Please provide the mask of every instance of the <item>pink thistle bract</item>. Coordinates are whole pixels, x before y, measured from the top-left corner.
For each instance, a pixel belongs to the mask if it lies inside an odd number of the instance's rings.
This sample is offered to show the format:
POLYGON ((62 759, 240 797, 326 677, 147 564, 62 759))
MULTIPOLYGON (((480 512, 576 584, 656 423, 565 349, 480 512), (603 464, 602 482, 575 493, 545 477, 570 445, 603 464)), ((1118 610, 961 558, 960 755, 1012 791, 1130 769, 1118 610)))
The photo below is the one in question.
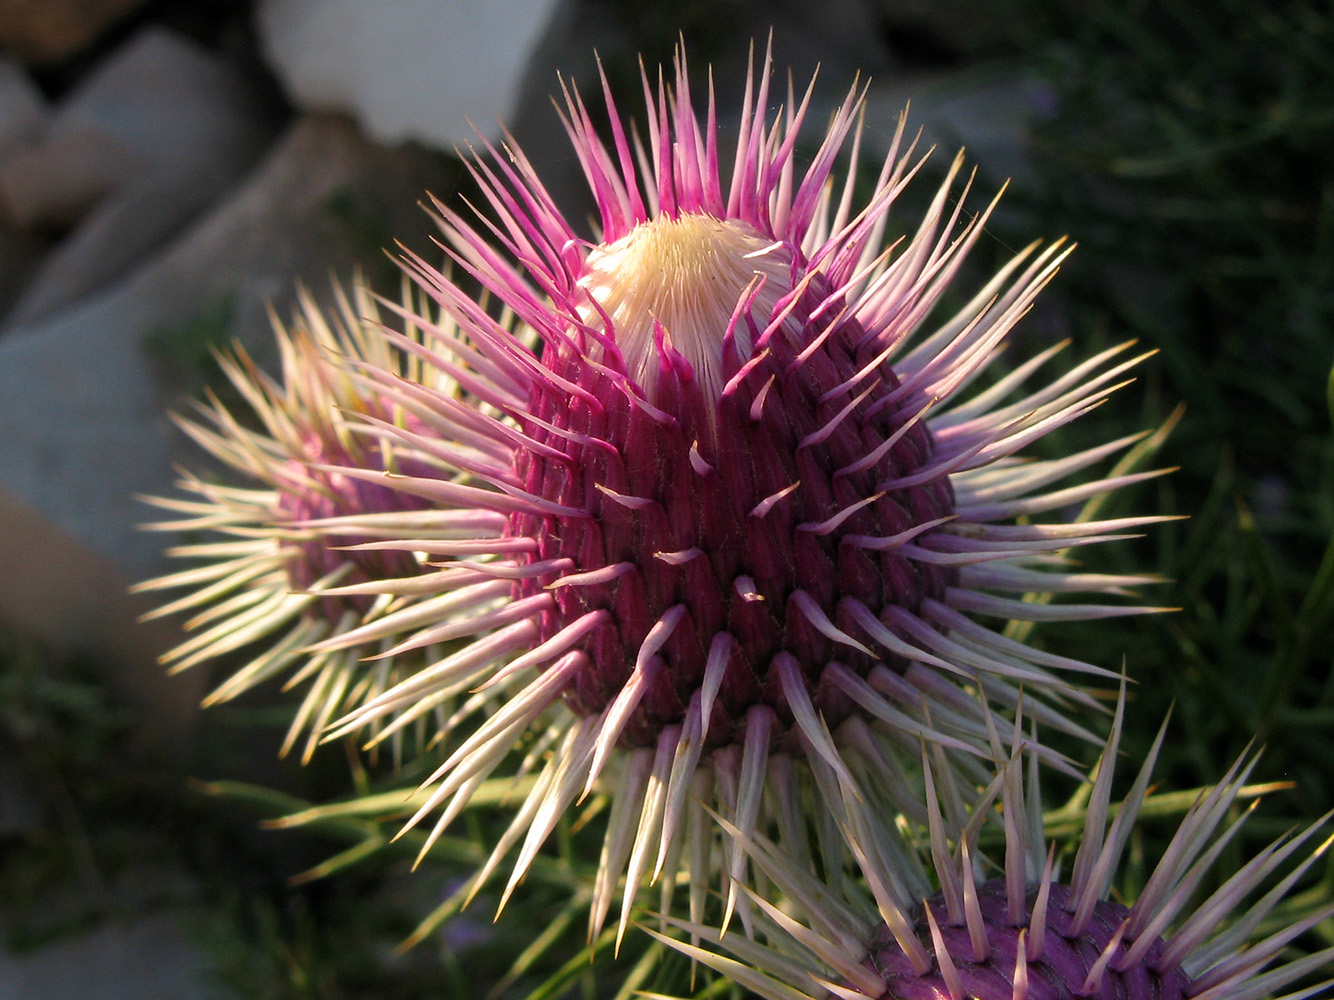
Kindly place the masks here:
MULTIPOLYGON (((400 461, 394 441, 353 432, 367 421, 412 423, 395 405, 374 391, 366 393, 354 370, 359 363, 422 377, 417 365, 390 347, 380 331, 374 300, 360 283, 350 295, 337 289, 338 309, 327 317, 303 290, 297 320, 289 329, 273 318, 281 370, 277 380, 264 373, 239 345, 218 362, 248 412, 239 417, 212 393, 208 403, 197 405, 194 419, 176 417, 179 426, 217 460, 249 481, 245 486, 224 485, 189 473, 179 484, 192 499, 151 497, 147 501, 182 517, 146 526, 157 530, 217 534, 224 538, 179 545, 168 553, 201 565, 137 584, 139 591, 189 588, 187 594, 154 610, 153 617, 194 610, 185 627, 195 634, 163 657, 177 671, 247 650, 254 654, 206 698, 205 705, 227 701, 273 677, 287 674, 286 687, 306 690, 281 749, 286 754, 304 734, 303 759, 308 759, 329 722, 397 682, 409 668, 409 660, 366 666, 358 658, 379 652, 380 645, 356 645, 309 654, 306 647, 401 609, 411 598, 381 594, 386 580, 415 577, 425 568, 418 556, 395 547, 379 548, 377 518, 408 516, 429 506, 424 500, 348 474, 344 469, 424 471, 410 456, 400 461), (357 521, 350 533, 337 527, 348 516, 357 521)), ((442 376, 437 378, 436 391, 451 391, 442 376)))
MULTIPOLYGON (((1045 722, 1088 736, 1056 706, 1093 700, 1052 671, 1098 674, 1098 668, 1011 641, 969 617, 1058 621, 1146 611, 1125 605, 1032 603, 1003 594, 1086 591, 1117 594, 1153 578, 1071 573, 1057 554, 1158 519, 1042 523, 1030 520, 1153 474, 1123 475, 1052 488, 1135 439, 1044 462, 1016 457, 1026 446, 1098 405, 1134 361, 1116 347, 1032 391, 1021 388, 1058 346, 968 396, 1066 252, 1061 245, 1024 248, 950 318, 928 320, 984 229, 990 208, 965 221, 957 158, 916 230, 885 247, 894 201, 922 164, 900 123, 867 203, 855 204, 860 98, 855 89, 839 107, 809 165, 799 175, 794 150, 811 92, 768 120, 770 66, 748 85, 729 180, 724 183, 712 93, 704 125, 695 117, 682 57, 673 93, 646 80, 647 143, 629 139, 608 93, 612 142, 601 142, 578 94, 566 92, 564 120, 602 216, 596 241, 584 240, 563 217, 517 145, 468 162, 490 210, 472 220, 438 205, 445 246, 459 272, 486 292, 484 302, 416 256, 407 267, 453 323, 402 347, 459 384, 465 397, 441 395, 368 368, 364 377, 419 422, 394 434, 399 448, 439 467, 439 476, 352 474, 430 501, 472 552, 419 579, 436 593, 326 644, 326 648, 400 636, 391 653, 449 641, 463 645, 347 716, 337 733, 384 722, 386 734, 443 705, 455 705, 456 744, 424 785, 426 798, 411 824, 439 811, 427 848, 514 749, 540 774, 480 877, 521 841, 510 889, 568 808, 597 786, 614 793, 591 921, 600 927, 620 876, 628 877, 621 919, 642 880, 661 877, 669 894, 686 850, 692 911, 699 912, 716 851, 734 876, 743 859, 709 834, 704 799, 749 833, 764 819, 797 826, 799 785, 768 779, 797 755, 833 768, 845 782, 925 738, 962 767, 987 742, 983 701, 1013 707, 1021 687, 1045 700, 1035 710, 1045 722), (831 179, 841 153, 853 161, 840 188, 831 179)), ((920 808, 907 786, 886 793, 899 809, 920 808)), ((428 548, 405 520, 402 549, 428 548)))

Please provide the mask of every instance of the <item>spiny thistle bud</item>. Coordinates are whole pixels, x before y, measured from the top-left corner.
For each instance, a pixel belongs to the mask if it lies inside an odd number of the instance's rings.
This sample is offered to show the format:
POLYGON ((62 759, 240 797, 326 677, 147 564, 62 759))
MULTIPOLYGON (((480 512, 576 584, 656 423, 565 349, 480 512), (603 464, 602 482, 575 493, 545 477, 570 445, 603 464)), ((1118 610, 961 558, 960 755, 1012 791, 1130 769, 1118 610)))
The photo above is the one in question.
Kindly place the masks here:
MULTIPOLYGON (((627 903, 646 874, 671 876, 689 830, 692 910, 699 910, 710 864, 695 776, 715 785, 711 797, 744 832, 792 803, 768 801, 770 758, 793 751, 830 764, 849 780, 853 758, 879 761, 906 737, 965 753, 985 744, 984 715, 956 684, 975 685, 1001 706, 1016 704, 1018 688, 1088 704, 1088 697, 1050 671, 1097 672, 1089 665, 1039 652, 975 624, 964 612, 1016 619, 1087 618, 1145 610, 1126 606, 1032 604, 991 592, 1118 592, 1149 579, 1052 571, 1050 555, 1156 519, 1013 525, 995 523, 1058 509, 1142 478, 1130 475, 1047 489, 1129 443, 1120 440, 1062 460, 1016 461, 1022 448, 1098 404, 1129 364, 1116 348, 1026 395, 1020 386, 1055 350, 1045 352, 971 398, 959 393, 985 371, 1064 253, 1060 245, 1022 250, 956 314, 929 328, 928 318, 981 234, 990 209, 962 224, 957 159, 916 232, 886 249, 881 245, 895 198, 920 166, 900 124, 868 204, 853 207, 861 101, 854 87, 800 179, 793 151, 811 94, 769 123, 769 66, 748 85, 729 185, 722 182, 712 93, 706 126, 695 118, 682 57, 673 95, 644 81, 649 103, 647 148, 628 140, 608 91, 612 145, 598 139, 580 97, 567 93, 565 121, 601 212, 601 233, 590 245, 563 219, 519 148, 469 164, 497 220, 483 230, 441 205, 441 225, 455 263, 507 310, 499 317, 422 260, 409 261, 419 283, 458 324, 411 349, 466 389, 467 398, 439 397, 368 370, 367 377, 421 423, 397 434, 399 447, 444 464, 440 478, 349 472, 438 504, 441 526, 476 524, 475 554, 422 580, 439 594, 325 644, 330 648, 406 634, 396 651, 472 636, 469 643, 346 717, 346 731, 388 717, 386 733, 470 689, 482 717, 427 782, 430 794, 412 823, 443 806, 433 839, 530 728, 545 725, 561 739, 486 870, 523 837, 515 881, 562 814, 612 766, 615 794, 592 917, 600 925, 620 874, 628 873, 627 903), (837 196, 830 172, 850 140, 853 163, 837 196)), ((1054 707, 1042 707, 1045 721, 1082 733, 1054 707)), ((916 801, 908 788, 890 796, 906 809, 916 801)), ((423 544, 405 525, 404 550, 423 544)))
MULTIPOLYGON (((305 647, 370 621, 406 603, 378 593, 385 580, 417 576, 425 567, 415 554, 378 546, 375 518, 424 510, 425 500, 346 474, 345 468, 422 470, 410 456, 399 462, 394 443, 352 431, 352 422, 412 423, 380 394, 360 391, 355 364, 416 372, 381 336, 371 295, 358 284, 351 299, 339 289, 337 315, 327 318, 304 291, 298 321, 289 329, 273 319, 281 368, 280 381, 265 374, 239 345, 218 363, 251 413, 239 418, 213 394, 194 419, 176 417, 178 425, 211 455, 251 482, 245 487, 222 485, 191 475, 178 484, 198 499, 149 497, 148 502, 185 517, 146 526, 176 532, 208 531, 227 539, 179 545, 168 554, 203 562, 200 566, 138 584, 137 591, 191 587, 188 594, 153 611, 153 617, 195 609, 185 628, 202 631, 166 654, 163 660, 179 671, 267 641, 267 645, 208 697, 206 705, 227 700, 290 669, 289 688, 305 683, 308 691, 282 746, 285 754, 305 732, 304 756, 308 758, 329 721, 398 680, 400 667, 358 665, 358 657, 378 652, 378 647, 355 647, 308 656, 305 647), (356 532, 339 532, 336 521, 355 514, 356 532), (376 583, 377 593, 359 593, 357 584, 376 583)), ((450 391, 442 379, 437 390, 450 391)))
MULTIPOLYGON (((656 936, 769 1000, 836 997, 846 1000, 1066 1000, 1077 997, 1121 1000, 1260 1000, 1334 961, 1334 947, 1283 962, 1287 945, 1334 914, 1334 906, 1320 909, 1255 941, 1256 930, 1334 841, 1327 839, 1257 900, 1246 901, 1325 824, 1274 841, 1227 879, 1192 912, 1186 911, 1219 857, 1250 814, 1225 822, 1239 800, 1266 790, 1245 784, 1257 757, 1242 756, 1218 785, 1200 792, 1133 903, 1108 898, 1125 847, 1142 808, 1166 723, 1114 819, 1110 800, 1124 704, 1124 689, 1110 738, 1088 783, 1082 836, 1068 876, 1059 870, 1056 844, 1045 844, 1036 762, 1018 727, 1008 762, 998 753, 999 774, 967 818, 949 818, 943 803, 960 800, 948 771, 935 776, 926 758, 928 815, 925 830, 910 830, 908 840, 887 818, 849 800, 841 829, 863 879, 836 872, 820 883, 809 868, 761 837, 739 839, 742 847, 784 894, 787 903, 749 893, 756 908, 757 940, 668 917, 665 922, 691 934, 691 941, 656 936), (1004 832, 1004 858, 993 867, 979 845, 980 832, 990 822, 1004 832), (1030 762, 1026 783, 1021 764, 1026 755, 1030 762)), ((1301 998, 1326 989, 1327 982, 1289 995, 1301 998)))
MULTIPOLYGON (((1155 474, 1135 473, 1057 486, 1136 440, 1118 440, 1061 459, 1023 459, 1027 446, 1098 405, 1137 359, 1114 347, 1038 388, 1024 387, 1059 344, 996 378, 990 370, 1004 341, 1066 254, 1061 244, 1022 249, 953 316, 935 316, 992 210, 965 219, 957 158, 921 221, 886 247, 894 202, 924 161, 900 122, 867 202, 858 204, 862 94, 852 89, 801 174, 794 153, 812 91, 769 118, 770 64, 748 82, 730 176, 725 182, 712 92, 704 125, 696 118, 682 55, 673 92, 646 79, 647 143, 629 139, 604 81, 612 137, 602 142, 579 95, 567 91, 563 118, 599 208, 601 228, 591 242, 567 223, 517 145, 468 161, 490 213, 470 220, 441 204, 439 222, 454 266, 481 298, 416 256, 406 266, 450 322, 419 321, 425 340, 385 336, 462 391, 443 393, 366 365, 362 383, 413 420, 371 428, 401 456, 397 471, 346 467, 344 474, 430 502, 431 512, 368 516, 389 547, 448 558, 426 574, 382 581, 377 592, 416 600, 315 646, 321 652, 392 642, 385 656, 452 644, 400 683, 349 712, 330 736, 377 725, 382 738, 447 709, 448 756, 424 783, 425 801, 409 823, 437 814, 425 851, 514 750, 539 774, 477 882, 518 845, 511 890, 567 809, 596 788, 614 793, 592 909, 592 927, 601 926, 623 875, 622 926, 640 883, 688 869, 692 912, 699 912, 713 871, 740 875, 744 858, 715 836, 705 802, 750 833, 764 818, 792 816, 798 784, 768 779, 802 756, 854 783, 854 768, 880 770, 923 738, 963 768, 986 750, 985 714, 966 688, 1007 709, 1031 692, 1044 722, 1093 738, 1062 711, 1093 700, 1060 674, 1106 673, 1004 637, 969 617, 1036 620, 1093 618, 1149 610, 1120 604, 1038 604, 1016 596, 1032 592, 1122 593, 1153 578, 1069 572, 1056 554, 1160 519, 1146 517, 1076 523, 1033 519, 1155 474), (834 184, 835 159, 849 155, 847 177, 834 184)), ((885 793, 903 810, 921 807, 907 784, 885 793)), ((308 522, 356 533, 356 517, 308 522)))

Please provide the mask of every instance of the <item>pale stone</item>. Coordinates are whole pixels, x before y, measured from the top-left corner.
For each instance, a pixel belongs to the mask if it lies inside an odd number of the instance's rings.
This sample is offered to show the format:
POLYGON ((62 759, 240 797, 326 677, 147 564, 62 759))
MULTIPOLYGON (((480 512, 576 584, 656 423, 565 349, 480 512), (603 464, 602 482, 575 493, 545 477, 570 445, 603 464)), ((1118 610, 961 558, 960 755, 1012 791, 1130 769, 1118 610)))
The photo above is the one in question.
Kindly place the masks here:
POLYGON ((46 101, 21 64, 9 54, 0 53, 0 159, 14 144, 24 141, 37 133, 45 123, 49 112, 46 101))
POLYGON ((180 230, 249 168, 271 137, 271 131, 246 82, 220 60, 184 38, 160 28, 146 28, 120 47, 58 108, 42 138, 0 163, 0 200, 8 216, 20 227, 77 225, 34 276, 8 319, 27 323, 79 299, 121 273, 180 230))
POLYGON ((261 0, 257 21, 266 55, 292 102, 306 110, 345 111, 355 116, 367 134, 388 145, 411 139, 444 151, 476 141, 473 124, 494 139, 499 133, 498 121, 510 120, 530 56, 560 0, 397 0, 392 5, 369 0, 261 0))
POLYGON ((195 913, 175 910, 124 921, 107 921, 87 933, 27 954, 12 955, 0 950, 0 1000, 53 1000, 72 997, 82 1000, 204 1000, 217 995, 216 983, 212 981, 209 957, 192 939, 191 927, 201 919, 195 913))

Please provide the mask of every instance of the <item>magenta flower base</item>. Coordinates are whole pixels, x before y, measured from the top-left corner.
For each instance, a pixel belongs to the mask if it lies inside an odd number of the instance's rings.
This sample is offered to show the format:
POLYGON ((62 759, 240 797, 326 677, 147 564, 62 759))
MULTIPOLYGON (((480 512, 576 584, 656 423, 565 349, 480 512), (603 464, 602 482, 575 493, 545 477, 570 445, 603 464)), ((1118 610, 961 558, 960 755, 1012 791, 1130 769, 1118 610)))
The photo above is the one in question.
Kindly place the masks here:
MULTIPOLYGON (((600 612, 603 623, 580 644, 584 655, 564 697, 579 715, 596 715, 611 705, 638 670, 644 689, 619 738, 622 745, 654 747, 665 727, 683 723, 692 695, 707 684, 718 690, 705 726, 712 747, 740 740, 739 728, 753 706, 770 706, 782 731, 795 723, 776 663, 792 662, 817 710, 832 728, 858 707, 833 685, 819 685, 825 664, 838 659, 863 677, 878 663, 904 670, 903 658, 871 652, 876 642, 856 619, 894 606, 916 615, 926 597, 941 601, 960 574, 956 568, 912 560, 893 547, 868 544, 871 539, 907 538, 953 518, 953 499, 948 478, 911 481, 934 451, 928 427, 895 405, 898 381, 853 320, 829 330, 821 351, 800 358, 807 336, 771 335, 760 357, 744 369, 733 351, 721 371, 726 387, 718 400, 707 399, 683 358, 660 357, 652 410, 639 405, 596 366, 577 356, 552 360, 553 374, 587 389, 592 401, 536 389, 528 432, 544 449, 520 452, 515 459, 526 490, 579 514, 511 514, 509 533, 537 540, 533 561, 574 571, 553 571, 515 585, 516 600, 555 586, 553 608, 542 616, 542 638, 548 640, 589 613, 600 612), (839 387, 857 383, 858 372, 867 385, 850 407, 839 387)), ((808 314, 829 300, 813 287, 788 316, 799 332, 816 325, 808 314)))

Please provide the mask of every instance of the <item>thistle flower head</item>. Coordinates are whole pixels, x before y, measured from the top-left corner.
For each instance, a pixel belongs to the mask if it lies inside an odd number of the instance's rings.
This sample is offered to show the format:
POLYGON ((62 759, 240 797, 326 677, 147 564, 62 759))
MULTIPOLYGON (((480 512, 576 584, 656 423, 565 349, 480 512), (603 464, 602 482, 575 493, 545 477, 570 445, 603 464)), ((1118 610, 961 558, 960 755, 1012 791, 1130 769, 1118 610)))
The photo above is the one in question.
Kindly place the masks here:
MULTIPOLYGON (((600 209, 601 229, 591 242, 566 222, 517 146, 469 163, 490 209, 480 223, 439 205, 441 227, 454 264, 485 290, 491 309, 420 258, 408 267, 453 323, 404 348, 464 388, 465 398, 437 395, 368 369, 365 379, 419 422, 396 433, 398 445, 438 470, 434 476, 348 473, 431 501, 467 556, 421 578, 422 602, 330 641, 328 648, 397 637, 396 652, 461 638, 466 644, 348 715, 335 734, 376 721, 386 734, 460 697, 458 744, 426 783, 430 793, 412 823, 440 811, 427 846, 527 733, 543 734, 524 766, 546 765, 482 875, 522 839, 515 881, 566 809, 600 783, 615 791, 592 917, 600 926, 620 874, 628 876, 622 923, 641 880, 662 875, 668 894, 687 840, 692 911, 698 912, 715 852, 735 876, 745 860, 705 833, 704 797, 748 833, 766 816, 791 816, 797 801, 766 778, 792 754, 832 767, 842 781, 923 739, 963 758, 986 746, 985 716, 962 682, 1003 706, 1017 703, 1018 687, 1079 704, 1089 697, 1052 671, 1097 673, 1096 667, 1033 650, 975 623, 967 613, 1026 620, 1095 617, 1145 609, 1115 605, 1039 605, 996 594, 1036 591, 1119 592, 1148 578, 1069 573, 1054 554, 1153 520, 997 524, 1065 507, 1141 478, 1132 474, 1048 489, 1129 443, 1122 440, 1059 460, 1022 460, 1025 446, 1097 405, 1131 363, 1114 348, 1038 389, 1022 388, 1052 348, 972 396, 962 392, 985 372, 1066 251, 1059 245, 1023 249, 951 317, 934 313, 991 211, 965 219, 957 158, 921 222, 885 246, 895 199, 923 162, 900 124, 867 203, 856 204, 860 94, 848 94, 803 173, 793 152, 812 92, 769 119, 769 64, 747 87, 729 181, 724 179, 712 92, 704 124, 695 115, 682 56, 674 92, 646 80, 647 142, 629 139, 608 90, 611 143, 599 140, 579 94, 567 91, 563 118, 600 209), (834 161, 844 152, 853 160, 844 181, 833 183, 834 161)), ((1048 702, 1036 709, 1048 723, 1088 735, 1048 702)), ((423 539, 404 518, 402 549, 420 551, 423 539)), ((910 810, 916 800, 907 787, 887 791, 891 802, 910 810)))
POLYGON ((420 469, 409 456, 400 464, 392 441, 353 431, 353 425, 412 422, 379 393, 363 392, 354 374, 357 363, 399 371, 405 365, 379 334, 373 299, 359 284, 350 297, 339 289, 337 314, 328 318, 304 291, 297 321, 289 328, 273 320, 281 369, 278 380, 263 372, 239 344, 218 363, 248 411, 239 417, 213 393, 192 418, 177 417, 178 425, 217 460, 249 482, 244 486, 224 485, 190 474, 179 483, 194 499, 151 497, 148 502, 182 516, 146 527, 177 532, 209 532, 224 538, 177 546, 169 554, 199 562, 197 567, 138 584, 137 590, 191 588, 186 595, 155 610, 154 616, 195 610, 185 628, 198 633, 163 657, 178 671, 266 642, 265 647, 212 693, 206 703, 224 701, 294 666, 289 686, 312 682, 283 747, 285 753, 305 731, 307 757, 326 722, 394 679, 382 669, 374 681, 356 663, 358 650, 304 657, 305 646, 369 621, 393 607, 393 599, 357 589, 360 584, 416 576, 424 567, 414 554, 375 545, 375 518, 424 510, 426 501, 348 474, 347 469, 420 469), (350 516, 358 523, 355 532, 339 532, 337 522, 350 516))
MULTIPOLYGON (((468 163, 486 203, 474 218, 438 205, 444 244, 460 281, 413 256, 406 267, 447 320, 413 317, 425 338, 385 337, 459 391, 442 392, 373 365, 360 368, 360 390, 412 419, 362 423, 399 456, 396 471, 348 466, 342 474, 428 502, 430 510, 367 514, 384 547, 442 559, 420 576, 369 581, 356 591, 414 600, 314 646, 320 653, 380 644, 387 658, 437 648, 412 675, 348 712, 331 736, 375 726, 381 739, 439 713, 449 754, 425 783, 426 799, 411 823, 436 815, 427 848, 514 750, 538 776, 479 878, 518 845, 511 889, 566 810, 596 788, 614 793, 591 919, 600 927, 623 874, 622 928, 640 882, 660 877, 669 896, 678 870, 688 871, 692 913, 700 912, 711 871, 742 875, 745 857, 715 837, 703 803, 712 802, 746 834, 771 820, 799 839, 802 784, 774 777, 823 768, 855 787, 858 769, 882 770, 923 738, 963 769, 986 751, 986 716, 972 689, 996 706, 1016 705, 1020 686, 1038 696, 1043 721, 1093 739, 1059 707, 1093 702, 1063 675, 1098 674, 1096 666, 1034 650, 972 620, 1088 618, 1146 610, 1119 604, 1045 604, 1010 597, 1028 592, 1120 593, 1151 578, 1072 573, 1058 554, 1158 519, 1040 520, 1150 472, 1058 485, 1133 441, 1118 440, 1062 459, 1027 460, 1024 448, 1099 404, 1136 360, 1118 346, 1035 388, 1028 383, 1059 345, 997 377, 990 371, 1003 343, 1067 252, 1061 244, 1022 249, 950 316, 939 309, 992 210, 966 216, 962 159, 956 159, 922 219, 904 226, 894 205, 925 159, 900 123, 866 201, 858 201, 861 96, 854 86, 803 169, 795 152, 812 91, 770 115, 770 64, 748 83, 730 169, 724 165, 713 95, 697 118, 682 55, 672 89, 645 79, 646 139, 630 138, 604 83, 612 135, 602 141, 578 92, 566 91, 563 118, 599 209, 601 226, 591 240, 567 222, 518 146, 488 150, 468 163)), ((895 808, 920 809, 910 786, 883 788, 895 808)), ((357 517, 306 522, 356 533, 357 517)))
MULTIPOLYGON (((1217 861, 1251 813, 1236 815, 1238 802, 1266 790, 1245 784, 1257 758, 1246 754, 1231 767, 1220 784, 1200 792, 1133 902, 1110 898, 1121 858, 1145 800, 1165 724, 1128 794, 1114 813, 1109 802, 1122 718, 1119 706, 1111 737, 1087 786, 1083 832, 1069 872, 1062 872, 1056 845, 1045 842, 1037 768, 1030 766, 1026 782, 1020 765, 1031 752, 1016 736, 1012 754, 971 814, 951 819, 946 802, 959 799, 947 776, 934 778, 927 763, 929 815, 925 829, 909 832, 925 846, 906 845, 896 825, 851 803, 843 833, 859 864, 860 881, 838 872, 822 886, 810 871, 762 838, 742 838, 760 869, 785 891, 792 905, 782 908, 758 897, 760 941, 669 918, 693 940, 660 938, 770 1000, 835 997, 845 1000, 1062 1000, 1077 996, 1110 1000, 1253 1000, 1274 994, 1334 961, 1334 947, 1284 962, 1284 948, 1334 912, 1334 907, 1318 910, 1256 940, 1256 930, 1334 841, 1329 837, 1275 884, 1271 877, 1324 827, 1328 816, 1297 834, 1278 838, 1206 895, 1201 891, 1217 861), (1005 841, 995 866, 978 841, 988 823, 1005 841)), ((1325 990, 1332 980, 1288 995, 1301 998, 1325 990)))

